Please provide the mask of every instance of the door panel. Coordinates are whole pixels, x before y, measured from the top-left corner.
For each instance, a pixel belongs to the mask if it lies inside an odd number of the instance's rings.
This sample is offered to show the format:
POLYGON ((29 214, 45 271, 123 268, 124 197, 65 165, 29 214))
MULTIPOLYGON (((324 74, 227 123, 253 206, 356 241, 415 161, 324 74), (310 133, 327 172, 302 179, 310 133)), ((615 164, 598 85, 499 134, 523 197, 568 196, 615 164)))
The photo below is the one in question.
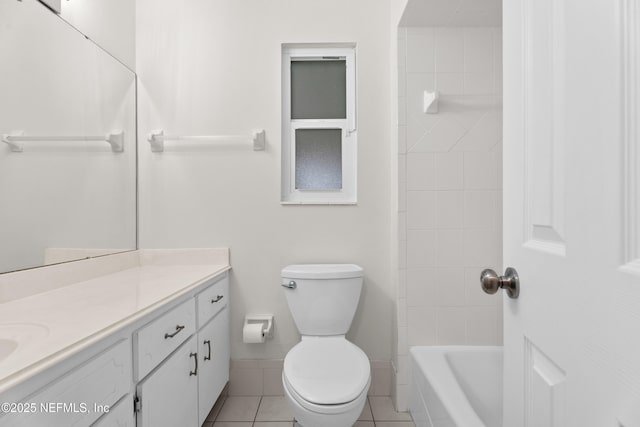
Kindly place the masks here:
POLYGON ((563 86, 562 57, 563 53, 561 12, 564 1, 542 0, 525 0, 523 5, 522 26, 524 73, 524 111, 523 142, 525 146, 525 238, 531 247, 564 255, 565 251, 564 234, 564 200, 563 196, 564 180, 563 155, 564 150, 563 127, 563 86))
POLYGON ((505 378, 504 427, 599 427, 640 426, 640 305, 640 184, 638 138, 640 71, 639 41, 640 27, 639 0, 503 0, 504 83, 504 265, 517 268, 521 280, 520 298, 504 302, 505 378))

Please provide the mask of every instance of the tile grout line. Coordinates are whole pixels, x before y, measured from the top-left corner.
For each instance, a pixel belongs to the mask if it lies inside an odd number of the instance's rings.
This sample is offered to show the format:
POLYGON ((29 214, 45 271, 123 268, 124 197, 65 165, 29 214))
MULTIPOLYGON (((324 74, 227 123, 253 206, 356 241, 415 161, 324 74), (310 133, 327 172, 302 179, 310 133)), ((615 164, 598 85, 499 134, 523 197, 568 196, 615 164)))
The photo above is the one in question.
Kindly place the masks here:
POLYGON ((259 401, 258 406, 254 415, 254 419, 252 423, 252 427, 256 425, 255 424, 257 419, 257 417, 262 401, 263 397, 261 394, 259 401))

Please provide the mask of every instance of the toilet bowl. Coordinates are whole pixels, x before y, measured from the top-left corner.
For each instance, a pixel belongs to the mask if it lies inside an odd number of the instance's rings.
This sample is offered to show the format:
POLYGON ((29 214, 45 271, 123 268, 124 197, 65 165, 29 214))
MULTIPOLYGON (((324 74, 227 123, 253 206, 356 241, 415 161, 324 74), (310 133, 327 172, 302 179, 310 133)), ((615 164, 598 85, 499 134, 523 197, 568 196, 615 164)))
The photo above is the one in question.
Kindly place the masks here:
POLYGON ((312 264, 290 266, 283 269, 282 276, 288 303, 297 326, 302 336, 301 342, 294 346, 285 357, 282 379, 287 401, 298 423, 305 427, 351 427, 357 420, 364 406, 371 381, 369 360, 363 351, 345 338, 356 310, 361 290, 363 273, 361 267, 351 264, 312 264))

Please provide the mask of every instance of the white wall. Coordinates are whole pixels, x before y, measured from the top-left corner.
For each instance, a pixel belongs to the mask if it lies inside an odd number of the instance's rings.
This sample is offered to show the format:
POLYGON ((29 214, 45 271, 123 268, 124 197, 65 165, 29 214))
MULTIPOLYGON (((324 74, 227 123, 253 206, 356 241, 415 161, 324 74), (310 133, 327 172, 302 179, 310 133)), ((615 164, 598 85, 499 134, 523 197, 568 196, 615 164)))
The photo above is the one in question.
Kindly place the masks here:
POLYGON ((399 114, 398 188, 399 192, 399 280, 397 306, 398 340, 397 371, 398 408, 405 409, 408 378, 406 373, 408 348, 415 345, 482 344, 502 344, 502 294, 490 296, 480 291, 479 276, 483 268, 502 269, 502 175, 502 122, 501 29, 496 27, 400 28, 398 40, 399 114), (424 114, 422 103, 424 90, 440 92, 439 114, 424 114))
POLYGON ((135 20, 136 2, 131 0, 66 0, 62 2, 60 16, 131 69, 135 69, 135 20))
POLYGON ((28 136, 100 136, 117 129, 124 130, 125 140, 124 153, 114 153, 106 142, 24 142, 24 153, 12 152, 6 144, 0 142, 0 272, 41 265, 45 260, 46 248, 99 248, 134 249, 136 245, 136 211, 135 75, 35 0, 0 2, 0 56, 12 66, 0 67, 0 134, 21 130, 28 136))
POLYGON ((139 75, 140 185, 140 225, 141 247, 150 248, 230 246, 233 270, 231 278, 232 308, 232 359, 282 358, 299 339, 280 286, 280 271, 286 264, 305 262, 353 262, 364 266, 366 277, 360 306, 349 336, 371 359, 391 360, 393 300, 390 265, 390 109, 389 2, 350 1, 273 0, 268 2, 187 0, 177 3, 166 0, 137 0, 137 71, 139 75), (284 206, 280 205, 281 43, 350 42, 357 43, 358 115, 358 206, 284 206), (241 133, 256 128, 266 128, 267 151, 254 153, 250 148, 168 142, 164 153, 151 153, 144 135, 155 128, 164 128, 168 133, 189 135, 241 133), (242 319, 246 313, 275 313, 275 338, 263 345, 246 345, 241 342, 242 319))

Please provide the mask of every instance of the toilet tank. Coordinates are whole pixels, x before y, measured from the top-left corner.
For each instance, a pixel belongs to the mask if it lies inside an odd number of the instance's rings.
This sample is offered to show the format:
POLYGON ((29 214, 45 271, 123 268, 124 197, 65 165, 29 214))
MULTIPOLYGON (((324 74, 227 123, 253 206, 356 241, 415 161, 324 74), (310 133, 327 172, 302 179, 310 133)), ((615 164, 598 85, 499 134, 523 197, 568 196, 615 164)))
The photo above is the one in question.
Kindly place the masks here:
POLYGON ((285 267, 282 271, 282 283, 290 310, 297 328, 302 335, 320 336, 345 335, 349 329, 357 309, 363 282, 363 270, 360 266, 353 264, 299 264, 285 267))

